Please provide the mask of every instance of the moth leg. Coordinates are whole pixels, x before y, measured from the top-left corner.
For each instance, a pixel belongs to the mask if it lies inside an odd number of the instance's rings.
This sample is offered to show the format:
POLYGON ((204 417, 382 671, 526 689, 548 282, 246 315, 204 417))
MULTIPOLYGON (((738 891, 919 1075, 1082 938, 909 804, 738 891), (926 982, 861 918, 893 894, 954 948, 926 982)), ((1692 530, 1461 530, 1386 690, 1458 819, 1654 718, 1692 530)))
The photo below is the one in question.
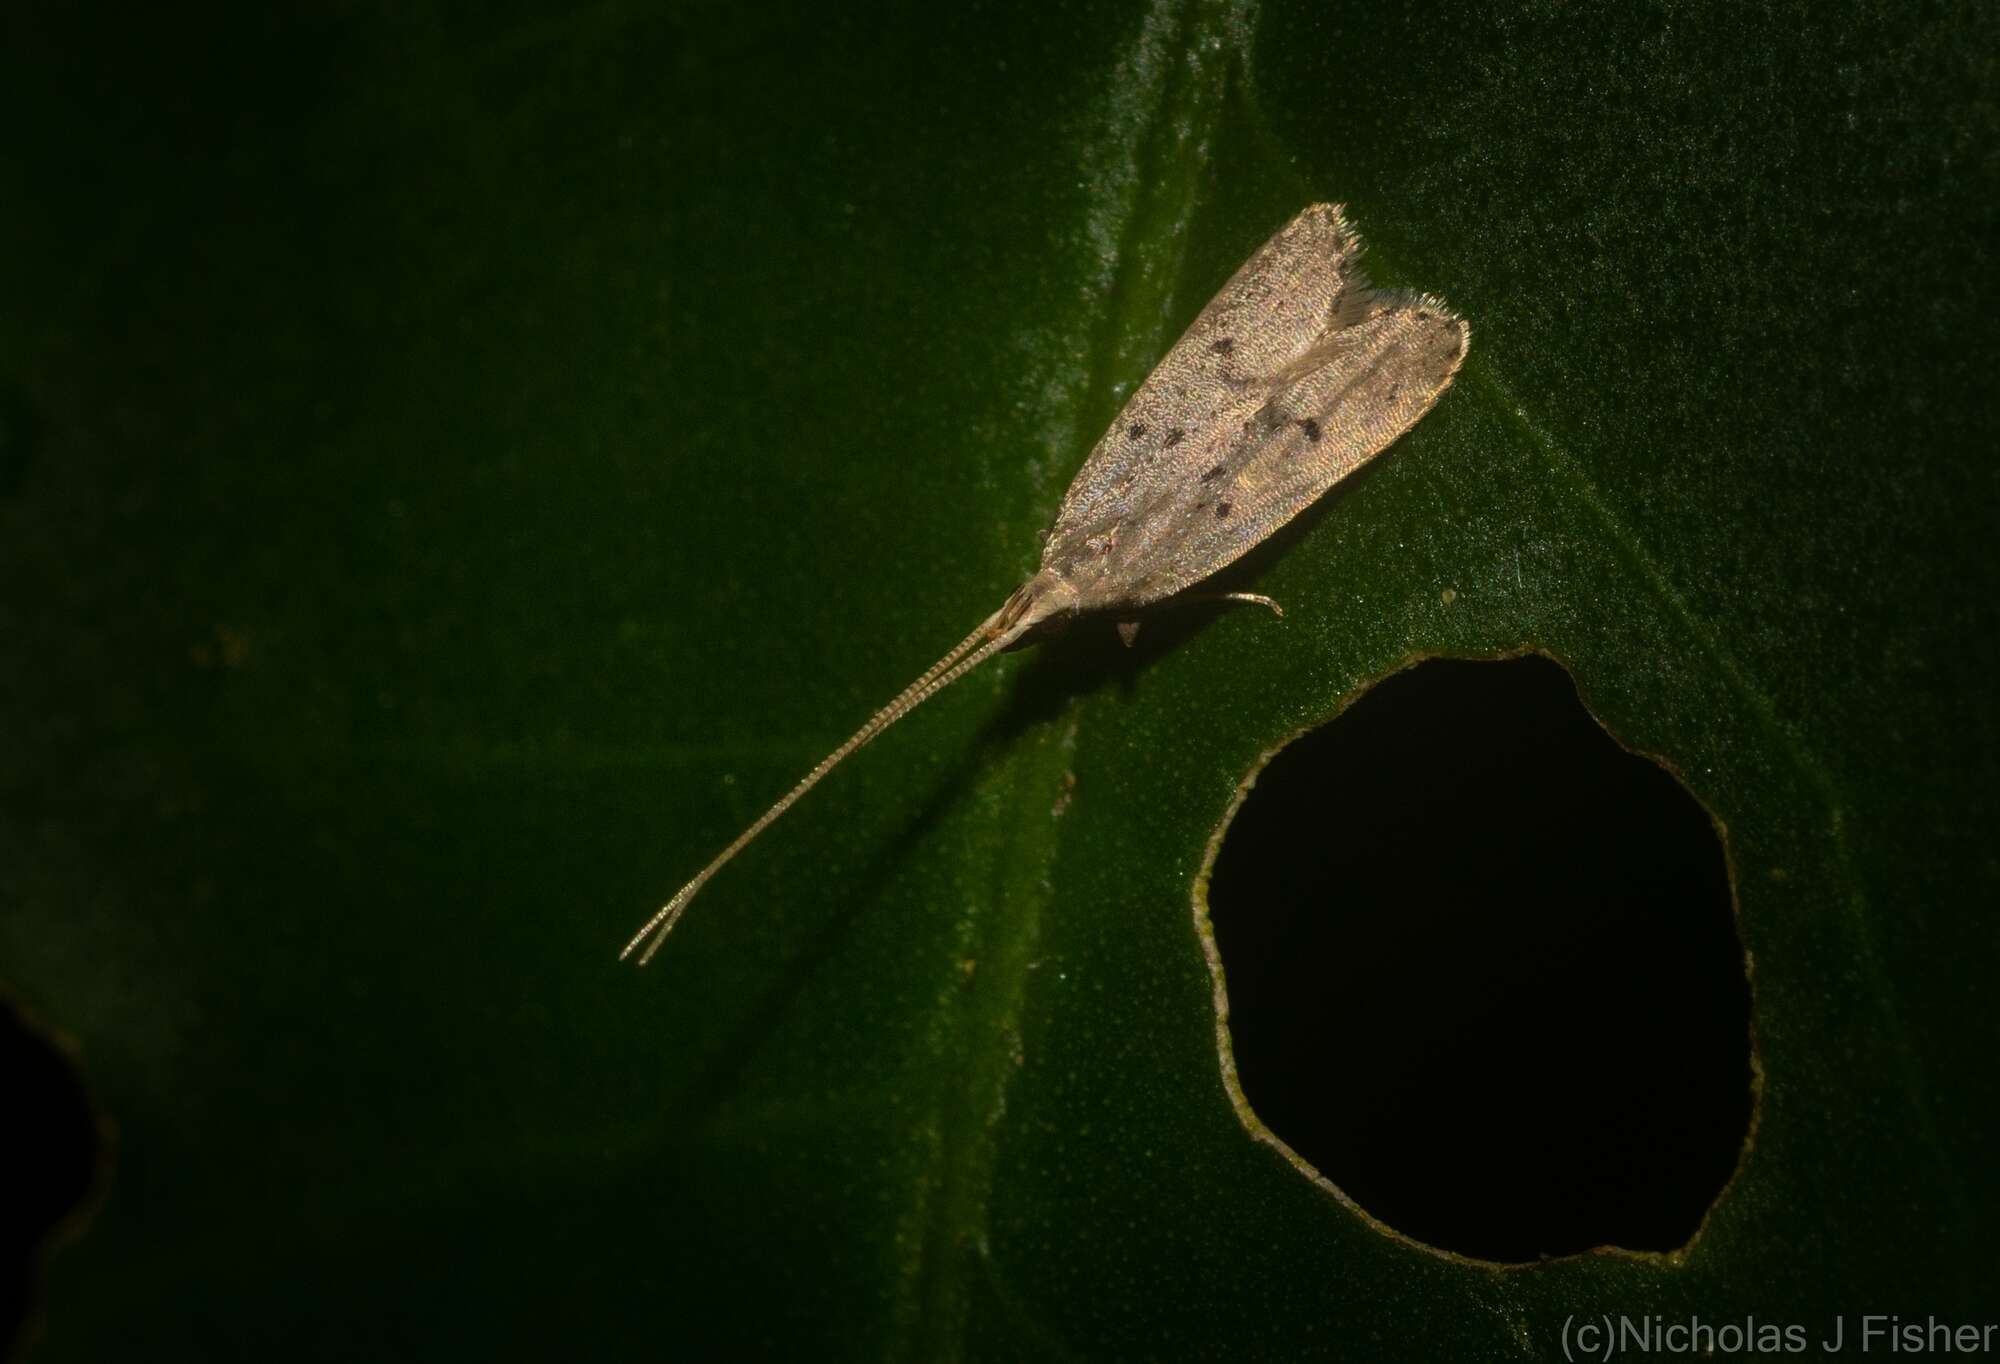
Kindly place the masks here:
POLYGON ((1121 641, 1128 649, 1134 646, 1141 622, 1135 618, 1134 620, 1117 622, 1116 628, 1121 641))
POLYGON ((1260 605, 1269 608, 1280 620, 1285 615, 1281 607, 1272 597, 1260 594, 1245 592, 1218 593, 1202 594, 1194 600, 1222 601, 1260 605))

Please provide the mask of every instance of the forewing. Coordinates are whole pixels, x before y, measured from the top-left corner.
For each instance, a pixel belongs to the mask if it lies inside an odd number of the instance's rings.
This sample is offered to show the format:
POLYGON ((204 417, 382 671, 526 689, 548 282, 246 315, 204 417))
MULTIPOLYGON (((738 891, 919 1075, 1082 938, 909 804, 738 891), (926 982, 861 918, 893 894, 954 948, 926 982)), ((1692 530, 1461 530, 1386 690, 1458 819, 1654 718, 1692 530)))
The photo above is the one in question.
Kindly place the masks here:
POLYGON ((1146 601, 1157 600, 1211 575, 1265 539, 1353 471, 1392 444, 1427 412, 1449 386, 1466 352, 1467 325, 1428 296, 1397 296, 1368 320, 1333 335, 1251 419, 1242 441, 1220 462, 1225 470, 1193 497, 1161 498, 1141 513, 1141 531, 1156 541, 1152 558, 1163 566, 1143 574, 1146 601))
POLYGON ((1044 563, 1073 584, 1085 609, 1135 608, 1157 601, 1209 576, 1258 544, 1344 477, 1391 444, 1423 415, 1447 389, 1465 355, 1469 329, 1439 301, 1426 295, 1369 290, 1350 269, 1349 286, 1328 329, 1309 348, 1260 383, 1246 385, 1241 399, 1184 444, 1192 461, 1174 479, 1139 482, 1123 496, 1100 499, 1091 515, 1075 517, 1045 548, 1044 563))
POLYGON ((1343 298, 1357 285, 1354 264, 1360 245, 1338 206, 1322 204, 1305 209, 1252 256, 1221 289, 1133 395, 1119 417, 1091 452, 1066 494, 1048 545, 1052 549, 1110 513, 1145 502, 1183 478, 1198 447, 1211 442, 1218 429, 1260 405, 1277 383, 1327 336, 1339 317, 1343 298))

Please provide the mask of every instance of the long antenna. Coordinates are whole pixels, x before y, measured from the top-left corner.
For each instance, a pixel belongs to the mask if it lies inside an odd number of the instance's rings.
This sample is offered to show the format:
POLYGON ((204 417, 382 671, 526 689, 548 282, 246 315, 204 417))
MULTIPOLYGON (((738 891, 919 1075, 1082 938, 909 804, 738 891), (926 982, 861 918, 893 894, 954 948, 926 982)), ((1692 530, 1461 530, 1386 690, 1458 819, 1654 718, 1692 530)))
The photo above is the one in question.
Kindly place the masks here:
POLYGON ((1017 595, 882 709, 842 745, 833 751, 721 852, 647 921, 620 953, 621 961, 645 944, 637 963, 644 966, 656 953, 693 898, 714 875, 843 760, 862 747, 903 716, 1024 634, 1037 621, 1031 614, 1017 611, 1015 620, 1001 625, 1021 598, 1017 595))

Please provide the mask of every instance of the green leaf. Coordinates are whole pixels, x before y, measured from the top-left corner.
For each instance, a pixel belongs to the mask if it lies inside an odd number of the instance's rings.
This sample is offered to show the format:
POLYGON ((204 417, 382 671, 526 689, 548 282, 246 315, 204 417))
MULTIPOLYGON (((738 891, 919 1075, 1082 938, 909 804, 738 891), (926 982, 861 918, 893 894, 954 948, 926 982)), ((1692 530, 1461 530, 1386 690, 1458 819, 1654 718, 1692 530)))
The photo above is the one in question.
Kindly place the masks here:
POLYGON ((0 59, 0 108, 27 137, 5 165, 0 321, 1 977, 35 1014, 70 1033, 117 1139, 117 1167, 88 1234, 48 1262, 42 1357, 834 1355, 865 1359, 1125 1355, 1559 1358, 1569 1316, 1807 1322, 1872 1311, 1989 1320, 1996 1305, 1994 803, 1993 205, 2000 199, 1992 8, 1962 4, 1347 7, 1159 2, 1149 7, 396 7, 17 18, 0 59), (1532 648, 1558 656, 1623 743, 1665 757, 1728 830, 1763 1079, 1753 1148, 1693 1246, 1676 1258, 1593 1255, 1500 1271, 1387 1239, 1248 1136, 1226 1100, 1191 893, 1209 838, 1257 756, 1410 657, 1532 648), (1384 282, 1435 290, 1473 321, 1459 385, 1397 449, 1249 567, 1288 615, 1188 613, 1129 655, 1086 633, 976 673, 855 760, 711 886, 648 972, 613 960, 635 923, 783 788, 1012 590, 1088 444, 1212 290, 1275 226, 1314 200, 1346 202, 1384 282))

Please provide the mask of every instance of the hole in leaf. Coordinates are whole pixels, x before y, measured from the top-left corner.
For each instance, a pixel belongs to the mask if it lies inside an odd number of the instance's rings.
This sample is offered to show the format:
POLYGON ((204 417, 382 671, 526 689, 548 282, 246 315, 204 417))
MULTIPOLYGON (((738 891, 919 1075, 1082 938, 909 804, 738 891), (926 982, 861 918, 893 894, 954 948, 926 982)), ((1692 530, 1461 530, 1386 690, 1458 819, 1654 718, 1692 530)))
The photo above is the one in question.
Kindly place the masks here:
POLYGON ((0 1167, 0 1290, 0 1358, 9 1357, 22 1343, 22 1331, 28 1318, 38 1258, 53 1230, 77 1214, 91 1191, 100 1152, 100 1139, 91 1105, 68 1055, 29 1025, 10 1002, 0 998, 0 1090, 7 1104, 7 1159, 0 1167))
POLYGON ((1735 1169, 1749 1130, 1752 1099, 1748 984, 1724 852, 1712 819, 1668 771, 1618 746, 1585 711, 1565 670, 1544 657, 1498 662, 1431 660, 1384 680, 1331 723, 1298 739, 1269 761, 1225 832, 1212 873, 1207 902, 1227 987, 1233 1055, 1247 1106, 1284 1144, 1378 1220, 1423 1244, 1482 1259, 1516 1263, 1608 1245, 1663 1252, 1686 1244, 1735 1169))

